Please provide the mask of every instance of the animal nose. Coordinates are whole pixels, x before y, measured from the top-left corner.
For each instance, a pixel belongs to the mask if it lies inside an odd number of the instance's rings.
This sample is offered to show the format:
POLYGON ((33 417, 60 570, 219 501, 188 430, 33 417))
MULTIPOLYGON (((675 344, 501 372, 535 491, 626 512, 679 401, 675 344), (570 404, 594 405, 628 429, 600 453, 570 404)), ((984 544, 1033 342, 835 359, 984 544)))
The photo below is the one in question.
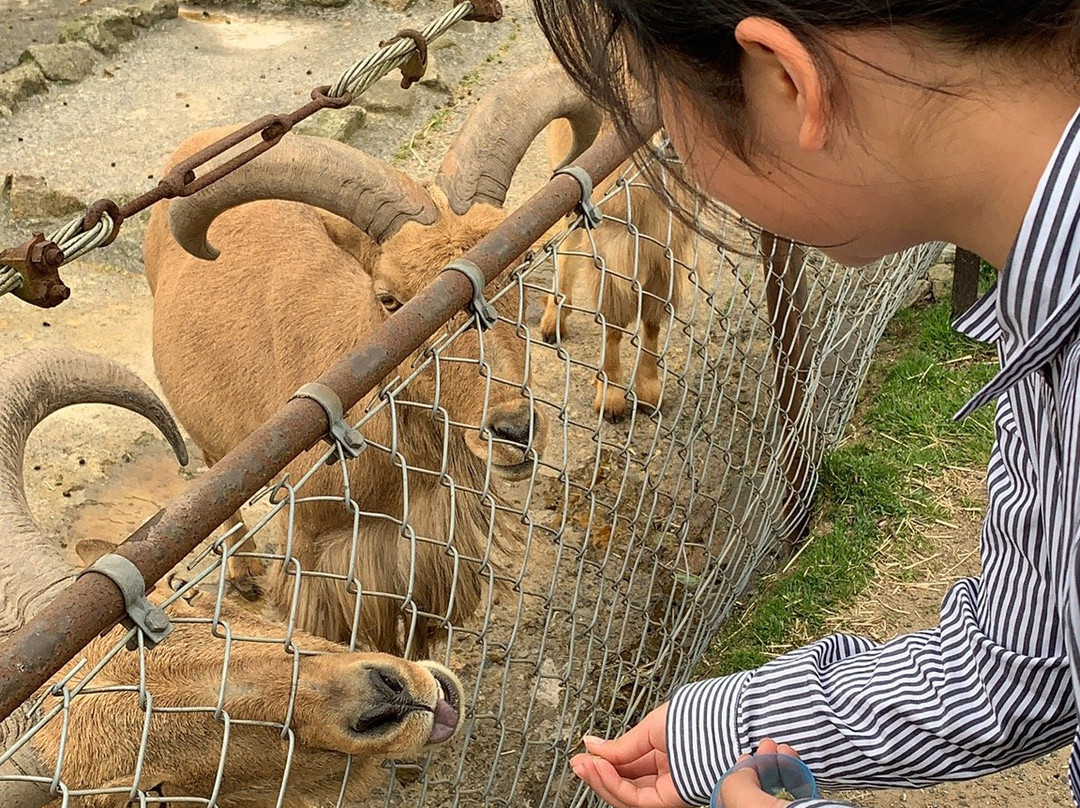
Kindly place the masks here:
POLYGON ((388 700, 395 700, 408 696, 408 688, 405 682, 395 673, 386 669, 377 667, 369 669, 369 680, 376 694, 388 700))
POLYGON ((526 447, 530 444, 537 431, 537 426, 535 415, 530 407, 527 405, 508 412, 500 411, 494 412, 490 418, 488 427, 492 435, 496 439, 526 447))

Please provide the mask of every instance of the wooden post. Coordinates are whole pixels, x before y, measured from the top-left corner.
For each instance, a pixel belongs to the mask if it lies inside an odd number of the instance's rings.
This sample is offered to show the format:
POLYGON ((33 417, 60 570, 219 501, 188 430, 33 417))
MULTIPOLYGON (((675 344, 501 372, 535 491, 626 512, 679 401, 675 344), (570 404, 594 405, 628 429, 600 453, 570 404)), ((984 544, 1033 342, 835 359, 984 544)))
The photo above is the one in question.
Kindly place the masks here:
POLYGON ((954 318, 966 312, 976 301, 978 294, 978 290, 981 262, 980 258, 972 252, 956 247, 953 276, 952 299, 952 314, 954 318))
POLYGON ((806 257, 805 250, 788 239, 763 231, 760 242, 765 272, 765 295, 773 337, 772 344, 778 365, 777 384, 777 400, 785 416, 781 425, 790 440, 791 454, 785 460, 784 475, 793 490, 784 506, 792 528, 782 539, 794 545, 806 538, 811 515, 801 496, 809 478, 812 460, 805 449, 805 435, 799 434, 798 426, 805 403, 805 394, 809 376, 809 336, 803 320, 807 299, 803 269, 806 257))

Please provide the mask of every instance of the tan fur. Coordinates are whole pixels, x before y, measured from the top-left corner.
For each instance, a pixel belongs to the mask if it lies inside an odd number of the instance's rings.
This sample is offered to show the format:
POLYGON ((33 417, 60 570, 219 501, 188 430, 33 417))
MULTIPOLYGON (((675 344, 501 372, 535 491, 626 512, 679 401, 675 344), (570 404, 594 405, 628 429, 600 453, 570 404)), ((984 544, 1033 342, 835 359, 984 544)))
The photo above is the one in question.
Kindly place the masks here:
MULTIPOLYGON (((222 251, 217 262, 202 261, 186 253, 170 235, 166 203, 153 208, 145 240, 146 271, 154 296, 154 357, 157 374, 175 414, 212 464, 279 409, 300 386, 315 379, 389 315, 378 302, 381 294, 407 302, 447 264, 485 236, 504 216, 501 210, 480 204, 458 217, 433 190, 441 215, 433 225, 406 224, 381 247, 347 222, 304 205, 276 200, 249 204, 222 214, 209 230, 210 241, 222 251)), ((446 427, 444 414, 422 407, 397 407, 395 425, 387 409, 363 426, 367 439, 392 449, 411 466, 436 472, 409 475, 406 501, 400 464, 385 452, 371 449, 347 464, 351 496, 362 512, 392 517, 360 516, 358 547, 353 549, 352 516, 340 501, 298 504, 291 547, 300 570, 345 574, 355 554, 353 592, 342 582, 303 575, 295 610, 300 628, 335 641, 348 641, 355 630, 359 642, 387 652, 401 653, 400 621, 414 630, 410 653, 424 657, 443 622, 462 623, 478 606, 492 549, 514 552, 521 539, 520 527, 460 489, 484 490, 490 443, 480 430, 532 433, 530 448, 504 440, 490 445, 493 470, 514 477, 531 470, 530 453, 543 451, 544 428, 520 391, 527 382, 524 345, 511 326, 500 324, 483 334, 483 354, 490 382, 476 364, 480 344, 474 331, 457 340, 445 354, 473 361, 438 363, 438 403, 450 421, 473 428, 446 427), (357 585, 364 594, 357 626, 353 626, 357 585), (439 482, 445 454, 445 471, 460 491, 439 482), (413 535, 402 536, 402 520, 415 534, 415 570, 413 535)), ((271 567, 264 581, 269 599, 283 617, 293 606, 296 565, 271 567)), ((342 470, 336 466, 320 468, 305 486, 303 496, 342 497, 342 470)), ((429 369, 408 386, 406 399, 429 404, 436 399, 436 373, 429 369)), ((287 469, 296 481, 326 448, 320 446, 296 459, 287 469)), ((221 134, 219 130, 190 138, 172 158, 172 164, 221 134)), ((364 401, 347 416, 354 421, 362 412, 364 401)), ((413 372, 408 362, 399 369, 402 377, 413 372)))
MULTIPOLYGON (((604 204, 605 220, 594 231, 576 230, 567 238, 556 258, 559 297, 548 295, 541 323, 542 338, 552 343, 565 335, 569 309, 563 307, 573 303, 573 286, 578 274, 585 273, 590 305, 606 320, 602 353, 602 376, 597 378, 594 410, 612 421, 625 415, 627 383, 620 356, 622 337, 640 321, 642 329, 640 358, 634 378, 634 390, 639 403, 649 408, 660 408, 663 386, 658 367, 660 326, 668 306, 678 307, 683 278, 671 267, 691 263, 694 249, 694 232, 670 213, 668 204, 658 193, 640 184, 633 184, 626 195, 622 190, 604 204), (640 232, 638 239, 626 227, 627 220, 640 232), (603 260, 601 268, 593 256, 603 260)), ((547 153, 551 168, 559 164, 570 148, 573 136, 566 122, 558 119, 547 128, 547 153)), ((628 160, 594 189, 594 199, 600 199, 632 164, 628 160)))
MULTIPOLYGON (((377 777, 380 761, 388 757, 412 756, 425 752, 432 729, 433 709, 442 692, 433 670, 459 689, 454 695, 460 705, 460 684, 445 668, 432 662, 416 663, 379 653, 348 653, 344 647, 299 631, 292 635, 293 648, 300 654, 295 699, 290 698, 296 658, 283 650, 284 628, 226 600, 217 637, 211 631, 214 596, 197 594, 191 603, 181 600, 169 609, 177 628, 165 642, 145 655, 145 671, 140 671, 140 655, 124 651, 114 657, 92 681, 89 692, 72 699, 63 744, 62 780, 69 789, 124 788, 124 794, 73 798, 69 804, 89 808, 112 808, 127 804, 127 790, 133 786, 147 712, 140 706, 139 681, 143 674, 152 709, 138 788, 171 796, 209 797, 214 789, 228 726, 227 754, 216 805, 222 808, 268 808, 276 806, 289 755, 289 741, 279 727, 255 725, 246 722, 284 724, 291 704, 290 726, 294 743, 285 804, 297 808, 317 808, 337 799, 348 761, 346 754, 354 755, 347 794, 352 801, 366 796, 377 777), (394 723, 362 736, 349 729, 359 716, 387 698, 373 688, 369 672, 375 668, 405 684, 410 699, 429 708, 410 712, 394 723), (225 641, 227 631, 234 637, 261 638, 278 642, 225 641), (108 687, 122 687, 124 691, 98 692, 108 687), (220 680, 227 669, 223 699, 220 680), (220 698, 222 713, 214 714, 220 698)), ((64 728, 62 712, 34 736, 30 744, 47 767, 55 768, 64 728)), ((123 636, 118 628, 85 648, 88 670, 123 636)), ((159 603, 166 593, 159 588, 151 597, 159 603)), ((60 681, 71 668, 70 664, 52 680, 60 681)))

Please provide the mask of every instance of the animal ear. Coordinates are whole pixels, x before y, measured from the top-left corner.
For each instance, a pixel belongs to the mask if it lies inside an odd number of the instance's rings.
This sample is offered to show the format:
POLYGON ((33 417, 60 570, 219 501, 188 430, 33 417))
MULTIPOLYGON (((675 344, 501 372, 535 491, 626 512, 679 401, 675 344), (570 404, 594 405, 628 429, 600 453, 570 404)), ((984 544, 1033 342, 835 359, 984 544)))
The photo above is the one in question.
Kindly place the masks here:
POLYGON ((356 259, 360 269, 370 276, 375 261, 382 251, 378 243, 369 235, 348 220, 327 211, 319 210, 318 213, 329 238, 341 249, 356 259))
POLYGON ((76 545, 75 549, 78 556, 83 563, 88 566, 92 564, 103 556, 115 551, 117 545, 107 541, 95 539, 80 540, 76 545))

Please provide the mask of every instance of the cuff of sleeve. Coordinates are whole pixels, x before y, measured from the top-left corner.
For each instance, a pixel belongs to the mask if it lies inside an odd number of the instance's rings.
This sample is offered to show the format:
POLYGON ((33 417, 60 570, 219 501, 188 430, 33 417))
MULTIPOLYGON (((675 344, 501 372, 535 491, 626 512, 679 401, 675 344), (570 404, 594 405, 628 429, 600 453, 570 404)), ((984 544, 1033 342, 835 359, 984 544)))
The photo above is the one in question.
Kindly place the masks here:
POLYGON ((668 758, 674 785, 682 800, 691 805, 707 805, 712 792, 723 775, 734 764, 744 745, 738 727, 739 697, 753 675, 748 671, 721 678, 689 684, 677 690, 670 703, 667 724, 668 758))

